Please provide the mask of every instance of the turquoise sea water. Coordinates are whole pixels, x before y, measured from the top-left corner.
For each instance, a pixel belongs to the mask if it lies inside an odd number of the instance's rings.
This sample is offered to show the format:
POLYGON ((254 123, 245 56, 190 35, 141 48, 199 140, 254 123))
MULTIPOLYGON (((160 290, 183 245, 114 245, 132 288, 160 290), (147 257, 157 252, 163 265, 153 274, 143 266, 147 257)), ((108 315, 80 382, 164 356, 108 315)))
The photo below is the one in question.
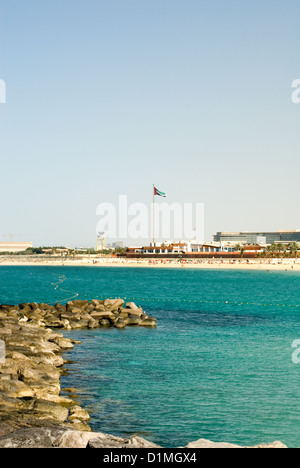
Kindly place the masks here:
POLYGON ((80 401, 92 415, 91 425, 94 430, 124 436, 135 433, 166 447, 182 446, 199 438, 249 445, 280 440, 290 447, 300 447, 300 365, 292 363, 293 341, 300 338, 300 273, 290 271, 275 272, 259 271, 174 269, 73 267, 0 267, 0 303, 43 302, 65 302, 71 298, 89 299, 105 297, 120 297, 132 300, 158 319, 157 329, 134 328, 72 331, 64 334, 81 340, 82 344, 63 356, 73 361, 68 367, 71 372, 62 378, 62 387, 75 387, 79 389, 80 401))

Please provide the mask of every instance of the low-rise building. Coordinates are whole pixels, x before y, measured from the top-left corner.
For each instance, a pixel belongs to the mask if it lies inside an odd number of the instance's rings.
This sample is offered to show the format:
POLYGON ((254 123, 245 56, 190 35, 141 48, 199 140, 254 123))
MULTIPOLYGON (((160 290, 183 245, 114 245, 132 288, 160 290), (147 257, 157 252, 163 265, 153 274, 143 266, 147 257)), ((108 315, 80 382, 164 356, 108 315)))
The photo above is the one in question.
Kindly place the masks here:
POLYGON ((190 241, 186 242, 182 241, 180 242, 163 243, 155 244, 151 244, 150 246, 136 247, 129 247, 127 250, 128 253, 143 254, 143 255, 150 254, 181 254, 190 253, 213 252, 218 252, 221 247, 220 243, 199 243, 195 241, 190 241))
POLYGON ((25 251, 26 249, 30 248, 34 247, 33 246, 32 242, 0 242, 0 252, 12 252, 12 253, 25 251))
POLYGON ((244 244, 249 244, 270 245, 274 243, 289 243, 296 242, 300 243, 300 230, 284 230, 286 231, 266 232, 246 232, 248 231, 240 232, 217 232, 213 237, 214 242, 228 243, 237 244, 237 243, 244 244))

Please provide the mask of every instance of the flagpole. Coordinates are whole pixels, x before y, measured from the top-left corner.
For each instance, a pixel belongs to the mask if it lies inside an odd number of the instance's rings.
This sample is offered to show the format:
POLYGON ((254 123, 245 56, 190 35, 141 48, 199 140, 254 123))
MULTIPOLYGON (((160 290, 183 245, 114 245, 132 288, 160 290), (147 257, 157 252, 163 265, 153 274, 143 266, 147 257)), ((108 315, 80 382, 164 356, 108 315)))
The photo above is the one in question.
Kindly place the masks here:
POLYGON ((155 187, 153 183, 153 248, 155 245, 155 202, 154 187, 155 187))

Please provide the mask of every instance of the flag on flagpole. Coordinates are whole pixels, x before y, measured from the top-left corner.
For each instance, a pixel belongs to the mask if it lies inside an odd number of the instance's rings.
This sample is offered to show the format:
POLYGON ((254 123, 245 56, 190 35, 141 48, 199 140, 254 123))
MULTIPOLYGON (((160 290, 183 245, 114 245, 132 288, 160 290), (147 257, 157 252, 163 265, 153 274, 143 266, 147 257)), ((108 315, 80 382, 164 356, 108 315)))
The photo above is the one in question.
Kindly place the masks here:
POLYGON ((155 187, 154 188, 154 195, 164 197, 166 197, 166 194, 165 193, 160 191, 155 187))

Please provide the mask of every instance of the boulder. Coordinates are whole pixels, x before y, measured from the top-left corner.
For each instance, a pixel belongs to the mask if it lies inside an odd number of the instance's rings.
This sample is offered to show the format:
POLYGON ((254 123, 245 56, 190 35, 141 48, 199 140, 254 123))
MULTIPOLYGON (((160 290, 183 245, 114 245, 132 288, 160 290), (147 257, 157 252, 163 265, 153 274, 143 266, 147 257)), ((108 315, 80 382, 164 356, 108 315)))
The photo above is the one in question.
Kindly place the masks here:
POLYGON ((80 328, 88 328, 89 320, 90 322, 90 317, 86 317, 81 319, 80 319, 78 323, 77 323, 80 328))
POLYGON ((119 310, 119 316, 124 318, 128 318, 128 317, 131 313, 132 312, 128 309, 122 308, 120 309, 119 310))
POLYGON ((69 408, 77 404, 76 403, 76 402, 70 398, 65 397, 58 395, 46 394, 43 396, 43 400, 50 401, 51 401, 65 407, 69 408))
POLYGON ((110 320, 106 319, 102 319, 100 322, 100 326, 105 328, 110 327, 111 327, 111 324, 110 320))
POLYGON ((126 308, 133 309, 133 310, 138 309, 137 305, 133 302, 127 302, 126 304, 126 308))
POLYGON ((20 370, 19 375, 19 379, 30 385, 30 383, 46 382, 50 381, 51 382, 55 382, 59 381, 61 373, 55 366, 43 363, 40 363, 36 365, 31 365, 31 367, 26 366, 25 369, 20 370))
POLYGON ((53 395, 59 396, 61 387, 60 386, 60 373, 57 369, 52 366, 45 364, 39 364, 34 368, 26 368, 20 372, 19 379, 27 385, 34 393, 34 394, 40 398, 43 398, 44 395, 49 393, 53 395))
POLYGON ((126 327, 126 323, 124 319, 123 318, 119 318, 115 321, 114 325, 116 328, 121 329, 125 328, 126 327))
POLYGON ((196 448, 230 448, 235 448, 240 449, 245 448, 249 449, 250 448, 286 448, 288 447, 281 442, 276 441, 269 444, 261 444, 250 447, 242 446, 237 445, 223 442, 216 443, 205 439, 199 439, 199 440, 192 442, 189 443, 185 448, 191 449, 196 448))
POLYGON ((104 306, 108 308, 108 309, 112 311, 114 310, 118 310, 119 308, 123 307, 124 303, 124 300, 122 299, 108 299, 104 301, 104 306))
POLYGON ((52 352, 48 352, 50 353, 44 353, 36 356, 32 356, 31 358, 32 362, 39 363, 49 364, 54 366, 55 367, 62 367, 64 364, 64 359, 60 356, 52 352))
POLYGON ((35 402, 32 409, 32 412, 39 420, 44 419, 53 419, 59 422, 65 422, 68 418, 69 410, 66 408, 56 403, 51 401, 41 400, 37 399, 35 402))
POLYGON ((109 447, 122 448, 124 441, 122 438, 108 435, 106 434, 90 432, 74 431, 69 430, 57 438, 53 445, 57 447, 64 448, 95 448, 90 445, 90 441, 94 440, 102 446, 98 448, 107 448, 109 447))
POLYGON ((68 301, 70 302, 67 302, 66 307, 66 311, 71 311, 71 310, 74 306, 72 301, 68 301))
POLYGON ((128 313, 132 313, 132 314, 141 316, 143 313, 143 312, 142 308, 136 306, 136 304, 132 302, 128 302, 127 304, 126 302, 126 309, 124 309, 130 312, 128 313))
POLYGON ((126 322, 127 325, 139 325, 142 321, 142 320, 139 315, 136 315, 130 314, 127 319, 126 322))
POLYGON ((1 329, 0 327, 0 339, 5 340, 5 337, 10 336, 8 335, 12 335, 13 331, 9 328, 6 328, 2 327, 1 329))
POLYGON ((149 315, 149 317, 143 320, 139 323, 140 326, 151 327, 156 327, 157 325, 157 321, 154 317, 150 317, 149 315))
POLYGON ((110 448, 134 449, 145 448, 145 449, 152 448, 161 448, 161 447, 138 436, 133 436, 129 439, 122 439, 122 438, 100 433, 94 435, 95 437, 90 439, 88 443, 87 448, 101 449, 110 448))
POLYGON ((249 448, 266 449, 286 449, 288 448, 286 445, 279 441, 277 441, 267 444, 263 443, 255 446, 250 447, 246 447, 244 448, 249 448))
POLYGON ((80 324, 80 320, 76 321, 72 320, 69 321, 69 326, 70 326, 72 330, 77 329, 81 329, 82 327, 81 322, 80 324))
POLYGON ((90 417, 86 410, 85 410, 79 406, 76 406, 76 405, 70 408, 69 419, 69 421, 76 420, 85 421, 89 421, 90 419, 90 417))
POLYGON ((13 310, 9 312, 8 312, 7 316, 10 317, 18 319, 19 317, 18 312, 13 310))
POLYGON ((111 312, 113 311, 99 311, 95 312, 91 312, 90 317, 96 320, 100 320, 104 318, 109 319, 114 319, 115 317, 115 315, 111 312))
POLYGON ((95 319, 91 318, 88 323, 88 327, 89 329, 93 329, 99 327, 99 321, 97 320, 93 320, 95 319))
MULTIPOLYGON (((61 320, 72 320, 70 319, 74 320, 75 319, 74 315, 71 311, 67 312, 68 311, 61 311, 63 312, 59 312, 59 316, 61 320)), ((78 314, 78 321, 80 318, 80 314, 78 314)))
POLYGON ((57 317, 53 316, 46 316, 44 319, 47 326, 53 328, 62 328, 63 326, 63 324, 61 320, 57 317))
POLYGON ((58 426, 54 428, 29 428, 19 429, 10 434, 0 437, 0 448, 51 448, 56 439, 60 437, 66 430, 65 428, 61 428, 58 426))
POLYGON ((4 381, 0 383, 0 389, 2 388, 6 395, 12 398, 24 398, 33 397, 34 393, 32 389, 23 382, 18 380, 11 380, 9 381, 4 381))
POLYGON ((26 362, 30 363, 31 362, 30 358, 25 355, 24 354, 12 351, 12 352, 7 353, 7 358, 9 358, 13 360, 14 362, 19 361, 23 363, 26 362))
POLYGON ((125 441, 123 448, 131 449, 135 449, 146 448, 144 449, 153 448, 161 448, 160 446, 146 440, 140 437, 136 436, 132 436, 131 438, 125 441))
POLYGON ((75 315, 79 314, 80 315, 82 314, 84 310, 83 309, 79 307, 73 306, 70 311, 71 313, 75 315))
POLYGON ((220 442, 222 443, 217 443, 204 439, 199 439, 199 440, 192 442, 191 442, 184 448, 192 449, 197 448, 201 449, 206 448, 217 448, 221 449, 228 448, 244 448, 242 447, 234 444, 226 443, 220 442))
POLYGON ((75 307, 84 308, 89 305, 89 301, 87 300, 73 300, 73 304, 75 307))
POLYGON ((74 346, 69 339, 62 337, 63 338, 58 338, 53 341, 58 345, 60 349, 65 351, 66 350, 70 350, 74 348, 74 346))

